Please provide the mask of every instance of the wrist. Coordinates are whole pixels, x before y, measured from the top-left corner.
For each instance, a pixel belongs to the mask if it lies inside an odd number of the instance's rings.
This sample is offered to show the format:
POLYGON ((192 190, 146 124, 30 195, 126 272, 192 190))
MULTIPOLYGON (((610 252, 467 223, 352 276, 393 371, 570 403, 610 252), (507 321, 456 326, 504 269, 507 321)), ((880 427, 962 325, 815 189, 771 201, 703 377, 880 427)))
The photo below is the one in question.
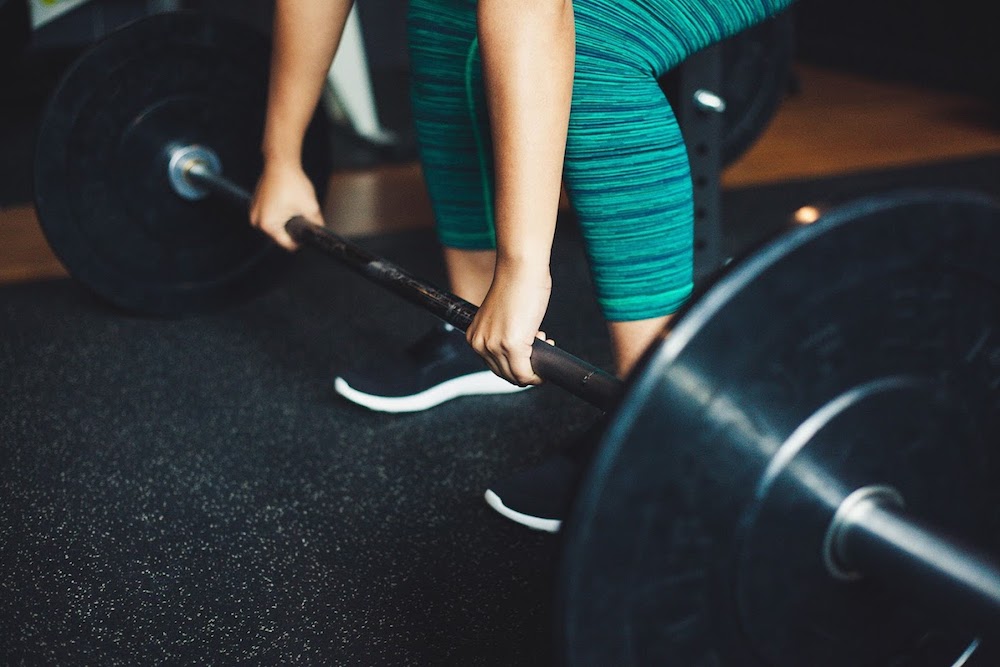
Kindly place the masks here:
POLYGON ((264 161, 264 166, 268 168, 299 168, 301 164, 301 150, 294 142, 270 141, 261 146, 261 150, 264 161))
POLYGON ((550 270, 548 257, 543 255, 523 254, 512 255, 498 252, 495 274, 497 278, 513 280, 550 283, 550 270))
POLYGON ((302 171, 303 167, 300 159, 296 156, 292 156, 281 154, 274 155, 264 154, 263 169, 272 173, 281 172, 289 172, 302 171))

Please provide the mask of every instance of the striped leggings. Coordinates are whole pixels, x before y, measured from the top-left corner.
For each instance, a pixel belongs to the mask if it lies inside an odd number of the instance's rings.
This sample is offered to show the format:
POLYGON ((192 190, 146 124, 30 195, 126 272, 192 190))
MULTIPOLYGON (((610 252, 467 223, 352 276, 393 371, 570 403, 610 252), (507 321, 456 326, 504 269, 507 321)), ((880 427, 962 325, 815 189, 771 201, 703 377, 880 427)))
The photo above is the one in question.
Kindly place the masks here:
MULTIPOLYGON (((732 35, 784 9, 792 0, 575 0, 576 62, 563 180, 580 224, 598 302, 607 321, 641 320, 673 313, 691 293, 693 269, 693 197, 686 149, 674 114, 656 79, 697 50, 732 35)), ((476 32, 476 0, 410 0, 408 23, 414 116, 423 168, 441 243, 450 248, 477 250, 493 248, 492 152, 476 32)))

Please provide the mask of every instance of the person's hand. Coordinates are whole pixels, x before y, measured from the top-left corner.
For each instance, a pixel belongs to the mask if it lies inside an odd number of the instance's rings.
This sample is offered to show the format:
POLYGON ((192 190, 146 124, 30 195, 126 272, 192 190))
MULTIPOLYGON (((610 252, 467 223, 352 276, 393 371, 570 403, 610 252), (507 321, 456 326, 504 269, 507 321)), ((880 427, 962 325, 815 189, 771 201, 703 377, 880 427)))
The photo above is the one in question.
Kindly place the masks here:
POLYGON ((534 338, 547 339, 539 328, 547 307, 551 291, 551 279, 547 266, 543 270, 503 269, 499 264, 492 285, 467 332, 467 340, 494 373, 520 386, 540 384, 543 380, 533 371, 530 360, 534 338))
POLYGON ((257 184, 250 209, 250 223, 269 235, 280 245, 289 250, 295 250, 298 244, 285 232, 285 223, 293 217, 301 216, 317 225, 323 225, 322 213, 312 183, 299 165, 266 165, 257 184))

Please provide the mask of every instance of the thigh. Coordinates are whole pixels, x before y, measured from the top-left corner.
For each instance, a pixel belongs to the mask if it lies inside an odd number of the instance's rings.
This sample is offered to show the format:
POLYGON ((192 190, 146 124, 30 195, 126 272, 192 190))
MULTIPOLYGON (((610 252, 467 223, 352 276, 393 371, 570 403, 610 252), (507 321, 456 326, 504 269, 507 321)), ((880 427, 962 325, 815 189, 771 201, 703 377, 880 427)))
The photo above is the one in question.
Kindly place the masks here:
POLYGON ((676 311, 691 294, 693 283, 693 198, 687 151, 675 116, 656 79, 694 52, 769 17, 787 6, 790 0, 574 0, 577 40, 576 70, 566 158, 566 184, 584 235, 598 299, 609 321, 628 321, 662 316, 676 311))
POLYGON ((687 154, 674 114, 655 80, 651 76, 622 68, 609 78, 609 67, 602 67, 593 74, 578 63, 566 156, 565 181, 583 235, 598 300, 607 321, 640 320, 674 313, 691 293, 693 276, 693 215, 692 192, 687 154))
POLYGON ((626 63, 650 72, 657 77, 677 66, 693 53, 742 31, 786 9, 794 0, 573 0, 577 29, 578 53, 595 55, 617 63, 626 63))
POLYGON ((476 33, 476 5, 474 0, 410 0, 407 25, 412 81, 412 104, 423 172, 434 211, 439 236, 444 246, 469 249, 491 249, 495 243, 492 221, 492 154, 476 33))

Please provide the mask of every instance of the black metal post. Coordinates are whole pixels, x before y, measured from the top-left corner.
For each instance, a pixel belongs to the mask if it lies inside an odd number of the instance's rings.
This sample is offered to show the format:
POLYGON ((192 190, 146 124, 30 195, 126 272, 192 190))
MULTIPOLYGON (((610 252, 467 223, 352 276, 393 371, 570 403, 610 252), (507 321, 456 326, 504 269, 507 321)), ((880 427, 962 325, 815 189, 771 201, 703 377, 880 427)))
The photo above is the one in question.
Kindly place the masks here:
POLYGON ((723 88, 723 49, 720 43, 701 50, 689 57, 679 69, 679 97, 676 112, 688 151, 693 190, 694 216, 694 277, 696 282, 713 275, 722 264, 724 259, 722 226, 721 175, 723 164, 722 151, 725 101, 720 95, 723 88))

